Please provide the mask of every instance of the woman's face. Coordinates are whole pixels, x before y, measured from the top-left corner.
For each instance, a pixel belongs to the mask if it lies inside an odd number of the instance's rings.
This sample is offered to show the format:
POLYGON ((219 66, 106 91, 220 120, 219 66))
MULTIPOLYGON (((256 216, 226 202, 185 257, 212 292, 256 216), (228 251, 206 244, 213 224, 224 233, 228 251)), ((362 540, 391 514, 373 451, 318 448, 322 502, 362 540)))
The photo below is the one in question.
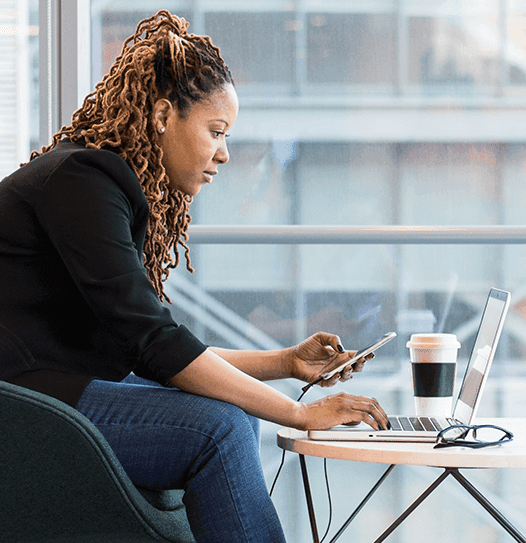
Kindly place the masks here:
POLYGON ((202 186, 212 182, 213 176, 218 173, 218 165, 228 163, 229 157, 226 142, 227 132, 235 122, 239 107, 237 95, 233 85, 227 84, 204 100, 193 104, 184 117, 168 100, 162 99, 158 100, 154 108, 154 122, 159 135, 159 143, 163 153, 162 162, 170 181, 170 186, 192 196, 198 194, 202 186))

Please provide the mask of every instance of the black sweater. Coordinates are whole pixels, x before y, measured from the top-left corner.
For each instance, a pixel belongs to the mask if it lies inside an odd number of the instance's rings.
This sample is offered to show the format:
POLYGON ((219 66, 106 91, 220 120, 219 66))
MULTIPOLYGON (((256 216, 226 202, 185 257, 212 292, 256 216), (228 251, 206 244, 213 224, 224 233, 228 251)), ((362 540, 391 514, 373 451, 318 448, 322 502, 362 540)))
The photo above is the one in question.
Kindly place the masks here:
POLYGON ((113 151, 87 149, 81 145, 65 141, 49 152, 25 165, 0 183, 0 378, 56 397, 75 406, 86 385, 94 378, 119 381, 131 372, 166 385, 171 379, 207 348, 185 328, 174 322, 168 309, 161 304, 144 268, 142 254, 149 213, 146 199, 137 178, 127 164, 113 151))

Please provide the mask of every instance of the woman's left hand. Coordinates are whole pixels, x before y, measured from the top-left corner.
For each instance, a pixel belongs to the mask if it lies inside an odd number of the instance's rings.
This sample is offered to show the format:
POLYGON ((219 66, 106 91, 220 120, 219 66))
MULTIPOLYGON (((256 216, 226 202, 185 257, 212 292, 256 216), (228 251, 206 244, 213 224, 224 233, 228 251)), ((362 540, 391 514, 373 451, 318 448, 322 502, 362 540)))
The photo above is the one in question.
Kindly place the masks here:
MULTIPOLYGON (((290 349, 290 376, 308 383, 315 381, 323 374, 351 360, 357 351, 345 351, 338 336, 322 332, 318 332, 290 349)), ((361 358, 352 365, 348 365, 341 371, 328 380, 323 380, 319 384, 324 387, 332 386, 338 382, 350 379, 353 373, 362 371, 365 361, 373 357, 373 352, 365 358, 361 358)))

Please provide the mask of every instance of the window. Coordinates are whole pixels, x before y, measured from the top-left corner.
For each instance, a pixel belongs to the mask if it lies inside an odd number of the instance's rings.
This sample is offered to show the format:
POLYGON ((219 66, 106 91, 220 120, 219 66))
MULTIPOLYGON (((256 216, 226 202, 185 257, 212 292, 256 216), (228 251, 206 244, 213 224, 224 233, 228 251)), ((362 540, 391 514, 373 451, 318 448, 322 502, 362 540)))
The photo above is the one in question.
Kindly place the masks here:
POLYGON ((28 160, 29 152, 38 146, 39 134, 39 81, 38 77, 39 59, 38 36, 39 32, 38 21, 38 0, 5 0, 0 3, 0 162, 0 179, 11 173, 20 163, 28 160))
POLYGON ((216 41, 221 44, 221 51, 235 77, 236 82, 239 86, 263 83, 292 85, 295 77, 295 62, 296 52, 295 41, 296 21, 293 14, 289 11, 263 12, 238 12, 234 11, 224 12, 217 12, 211 11, 204 14, 205 26, 205 33, 211 36, 216 36, 216 41))
POLYGON ((397 66, 397 21, 395 13, 315 13, 308 13, 307 20, 308 29, 307 34, 307 81, 313 83, 330 83, 354 85, 389 85, 393 89, 398 79, 397 66))
MULTIPOLYGON (((469 233, 477 227, 523 226, 526 191, 526 41, 526 6, 518 0, 370 0, 333 0, 183 1, 145 2, 92 0, 92 86, 102 77, 139 20, 163 8, 188 19, 191 32, 209 34, 231 67, 240 99, 241 112, 229 139, 231 160, 192 203, 191 257, 196 273, 192 276, 179 269, 170 279, 174 315, 210 344, 239 348, 287 346, 322 328, 339 334, 348 349, 366 343, 391 329, 399 332, 399 341, 384 347, 363 375, 341 390, 378 397, 388 411, 412 410, 405 343, 412 332, 440 330, 455 332, 462 344, 458 375, 461 379, 488 288, 494 285, 511 291, 513 304, 503 333, 481 415, 514 415, 524 409, 526 334, 526 249, 524 244, 489 243, 405 244, 392 235, 387 243, 345 244, 288 242, 255 244, 199 243, 201 228, 242 227, 381 227, 461 226, 469 233)), ((423 506, 429 541, 472 539, 488 528, 483 515, 458 507, 446 523, 454 535, 444 533, 444 523, 423 506)), ((525 474, 517 472, 483 475, 481 484, 506 497, 517 491, 525 474)), ((392 514, 407 500, 404 476, 391 484, 389 502, 371 506, 369 519, 392 514)), ((301 492, 296 515, 282 514, 288 540, 299 543, 309 538, 301 492)), ((373 466, 355 468, 337 463, 338 478, 363 487, 378 475, 373 466)), ((262 451, 269 481, 274 474, 279 453, 275 448, 275 426, 267 426, 262 451)), ((292 465, 276 493, 277 510, 290 508, 290 486, 298 484, 292 465)), ((378 536, 376 524, 365 521, 355 527, 355 539, 373 540, 378 536)), ((348 500, 348 488, 333 477, 335 503, 348 500)), ((418 539, 419 527, 409 519, 400 540, 418 539)), ((519 500, 513 500, 514 517, 525 518, 526 508, 519 500)), ((288 394, 295 395, 299 387, 278 383, 288 394)), ((440 499, 457 501, 456 494, 445 494, 440 499)))
POLYGON ((462 17, 435 17, 415 16, 408 19, 408 79, 410 84, 422 87, 429 91, 438 93, 446 91, 451 87, 455 87, 455 92, 467 91, 492 94, 496 85, 500 82, 499 46, 500 42, 498 18, 474 16, 462 17))

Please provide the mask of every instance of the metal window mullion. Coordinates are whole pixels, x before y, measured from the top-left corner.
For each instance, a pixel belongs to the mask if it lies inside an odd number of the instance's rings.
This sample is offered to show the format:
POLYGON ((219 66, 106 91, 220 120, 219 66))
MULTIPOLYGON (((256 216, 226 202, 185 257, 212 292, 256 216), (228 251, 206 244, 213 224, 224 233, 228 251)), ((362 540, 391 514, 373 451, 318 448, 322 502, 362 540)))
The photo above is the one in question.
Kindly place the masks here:
POLYGON ((72 113, 80 107, 85 96, 89 92, 91 85, 90 17, 90 0, 61 0, 60 5, 59 29, 60 41, 60 66, 59 73, 60 95, 60 120, 61 126, 70 125, 72 113))
POLYGON ((509 67, 507 57, 507 42, 508 38, 507 34, 507 0, 499 0, 499 29, 500 33, 499 40, 498 67, 499 74, 495 90, 495 96, 498 98, 505 96, 505 89, 509 84, 509 67))
POLYGON ((52 135, 58 130, 59 119, 60 88, 58 79, 60 60, 59 34, 60 0, 39 0, 39 106, 40 126, 39 137, 41 146, 49 145, 52 135))
POLYGON ((408 82, 408 20, 404 8, 404 0, 396 0, 395 6, 397 33, 397 52, 396 56, 397 62, 397 75, 395 85, 395 96, 405 96, 408 82))
POLYGON ((307 37, 308 27, 307 29, 308 20, 304 0, 298 0, 296 3, 295 15, 297 28, 295 32, 295 47, 293 63, 294 68, 294 72, 292 88, 292 96, 302 96, 304 92, 307 81, 307 37))
POLYGON ((49 145, 53 136, 62 126, 71 124, 71 115, 81 104, 83 98, 89 91, 91 83, 90 54, 90 31, 89 0, 39 0, 39 21, 40 115, 40 145, 49 145))
POLYGON ((17 55, 16 64, 16 75, 17 79, 16 88, 17 105, 16 124, 17 141, 16 150, 17 155, 15 160, 19 163, 27 161, 27 154, 30 138, 29 132, 30 118, 28 103, 30 102, 29 89, 29 8, 27 0, 18 0, 17 4, 16 23, 17 31, 15 35, 17 55))

